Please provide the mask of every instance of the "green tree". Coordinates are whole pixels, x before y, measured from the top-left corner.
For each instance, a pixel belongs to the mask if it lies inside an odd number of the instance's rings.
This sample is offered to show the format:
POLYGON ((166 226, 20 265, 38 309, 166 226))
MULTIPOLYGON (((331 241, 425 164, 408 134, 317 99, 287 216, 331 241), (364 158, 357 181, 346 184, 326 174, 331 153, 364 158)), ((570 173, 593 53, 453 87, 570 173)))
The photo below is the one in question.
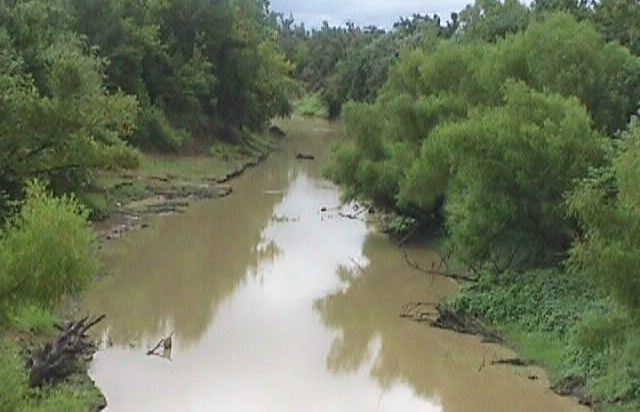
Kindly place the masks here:
POLYGON ((13 196, 19 196, 24 183, 31 178, 40 177, 51 181, 57 191, 79 189, 90 180, 92 171, 98 168, 138 165, 138 153, 126 145, 125 139, 132 132, 137 106, 135 99, 118 94, 109 95, 101 84, 101 59, 84 52, 82 41, 70 34, 61 36, 41 53, 43 62, 48 68, 47 76, 41 82, 46 92, 38 89, 32 76, 25 71, 25 65, 6 32, 0 36, 3 47, 4 61, 0 70, 0 82, 4 91, 0 99, 2 106, 0 114, 0 188, 13 196))
POLYGON ((618 41, 623 45, 627 47, 636 55, 640 55, 640 23, 640 0, 601 0, 595 3, 593 17, 593 21, 603 32, 608 40, 614 41, 618 41))
POLYGON ((564 194, 571 188, 574 180, 585 175, 590 166, 598 164, 602 156, 604 141, 602 136, 591 130, 589 116, 577 100, 533 91, 521 83, 507 83, 505 90, 505 106, 475 111, 467 119, 453 123, 445 123, 437 127, 423 146, 421 156, 414 164, 402 186, 400 194, 401 202, 415 203, 422 208, 433 209, 441 193, 445 199, 445 214, 450 246, 458 258, 471 267, 481 267, 487 263, 500 270, 516 267, 525 267, 558 262, 557 252, 566 249, 574 228, 562 207, 564 194))
POLYGON ((579 220, 584 233, 572 247, 570 263, 581 272, 589 274, 596 280, 634 315, 635 319, 640 319, 640 276, 638 276, 638 264, 640 258, 640 125, 637 118, 631 122, 628 131, 622 134, 620 144, 616 151, 611 165, 598 170, 582 182, 569 198, 569 208, 579 220))
POLYGON ((495 41, 499 39, 504 38, 509 34, 516 33, 524 30, 528 25, 531 18, 529 8, 517 0, 507 0, 503 2, 496 0, 476 0, 474 4, 466 6, 459 14, 460 25, 462 29, 458 35, 463 41, 472 41, 476 40, 495 41))

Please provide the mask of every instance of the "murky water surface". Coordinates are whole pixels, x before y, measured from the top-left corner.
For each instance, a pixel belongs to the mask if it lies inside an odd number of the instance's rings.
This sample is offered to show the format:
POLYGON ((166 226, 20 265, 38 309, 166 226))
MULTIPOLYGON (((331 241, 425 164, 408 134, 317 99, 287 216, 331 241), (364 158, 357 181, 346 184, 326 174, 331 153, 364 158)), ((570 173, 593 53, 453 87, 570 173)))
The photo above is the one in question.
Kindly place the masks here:
MULTIPOLYGON (((108 273, 85 297, 85 311, 108 314, 101 332, 104 349, 98 353, 90 372, 108 399, 110 411, 484 411, 581 411, 575 402, 552 395, 540 370, 490 365, 493 358, 514 355, 501 347, 479 343, 479 339, 430 328, 399 316, 406 303, 436 301, 456 289, 449 280, 429 277, 408 267, 399 248, 361 221, 339 217, 340 191, 321 177, 321 168, 331 142, 343 137, 342 125, 310 121, 286 123, 289 134, 279 151, 263 164, 234 181, 231 197, 195 204, 184 215, 153 218, 150 227, 110 244, 104 254, 108 273), (174 331, 172 350, 163 357, 146 355, 146 351, 174 331), (298 151, 315 155, 316 161, 296 161, 298 151)), ((428 267, 438 258, 428 247, 406 247, 411 258, 428 267)))

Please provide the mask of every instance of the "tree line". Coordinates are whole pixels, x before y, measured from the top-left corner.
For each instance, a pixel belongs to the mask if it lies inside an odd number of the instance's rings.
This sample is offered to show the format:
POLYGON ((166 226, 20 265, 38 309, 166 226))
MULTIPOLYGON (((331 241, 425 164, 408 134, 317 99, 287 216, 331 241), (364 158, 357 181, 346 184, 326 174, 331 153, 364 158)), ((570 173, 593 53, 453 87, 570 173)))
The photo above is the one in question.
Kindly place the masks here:
POLYGON ((464 43, 478 41, 494 42, 510 34, 521 31, 547 11, 565 11, 580 21, 588 21, 600 32, 606 41, 617 41, 638 56, 640 52, 640 13, 637 0, 536 0, 529 8, 517 0, 479 0, 444 19, 440 16, 418 13, 400 19, 388 30, 373 26, 358 27, 351 23, 338 28, 325 23, 319 28, 307 29, 303 23, 296 23, 294 16, 276 14, 279 24, 279 43, 287 58, 295 64, 295 76, 305 83, 308 91, 319 95, 330 117, 340 116, 342 105, 347 101, 372 102, 387 79, 390 68, 398 61, 403 50, 419 48, 429 49, 441 40, 447 39, 454 43, 464 43))
MULTIPOLYGON (((3 0, 0 4, 0 81, 3 91, 0 101, 0 196, 15 198, 20 196, 26 182, 34 178, 46 179, 56 192, 80 191, 91 182, 91 173, 100 168, 135 167, 141 159, 137 149, 176 150, 193 140, 208 142, 222 138, 239 143, 250 133, 260 130, 272 117, 289 114, 290 108, 288 97, 295 84, 289 75, 293 68, 275 42, 277 27, 267 2, 256 0, 178 0, 174 1, 94 0, 3 0)), ((7 201, 0 203, 0 210, 8 208, 7 201)))

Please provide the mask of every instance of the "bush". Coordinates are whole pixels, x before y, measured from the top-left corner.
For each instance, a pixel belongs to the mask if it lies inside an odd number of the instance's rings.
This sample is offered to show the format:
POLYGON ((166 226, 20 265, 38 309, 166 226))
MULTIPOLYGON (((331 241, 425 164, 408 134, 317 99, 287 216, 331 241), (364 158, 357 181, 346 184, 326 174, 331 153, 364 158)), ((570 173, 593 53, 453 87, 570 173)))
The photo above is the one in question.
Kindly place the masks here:
MULTIPOLYGON (((26 199, 19 213, 9 220, 0 239, 0 305, 13 306, 22 303, 32 303, 51 308, 63 295, 81 290, 98 270, 98 261, 96 256, 95 235, 87 225, 88 211, 77 202, 75 198, 66 196, 56 198, 50 194, 42 183, 34 181, 27 185, 26 199)), ((7 307, 4 307, 2 313, 7 314, 7 307)))
POLYGON ((94 192, 81 192, 77 194, 78 201, 89 210, 89 218, 93 221, 98 221, 106 218, 112 210, 112 208, 109 203, 105 194, 94 192))

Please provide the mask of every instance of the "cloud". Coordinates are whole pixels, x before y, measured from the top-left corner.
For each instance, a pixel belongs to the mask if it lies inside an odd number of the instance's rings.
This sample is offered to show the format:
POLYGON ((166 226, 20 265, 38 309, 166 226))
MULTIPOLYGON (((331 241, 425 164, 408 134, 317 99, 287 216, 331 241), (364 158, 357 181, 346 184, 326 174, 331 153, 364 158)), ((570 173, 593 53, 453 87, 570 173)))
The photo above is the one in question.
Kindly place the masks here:
POLYGON ((445 20, 449 18, 451 12, 460 11, 470 0, 435 0, 429 1, 419 0, 297 0, 271 0, 271 9, 286 14, 292 13, 297 22, 304 22, 307 27, 319 27, 324 19, 333 25, 344 25, 348 20, 360 25, 367 25, 372 24, 382 27, 389 28, 401 17, 408 17, 415 13, 437 14, 445 20))

